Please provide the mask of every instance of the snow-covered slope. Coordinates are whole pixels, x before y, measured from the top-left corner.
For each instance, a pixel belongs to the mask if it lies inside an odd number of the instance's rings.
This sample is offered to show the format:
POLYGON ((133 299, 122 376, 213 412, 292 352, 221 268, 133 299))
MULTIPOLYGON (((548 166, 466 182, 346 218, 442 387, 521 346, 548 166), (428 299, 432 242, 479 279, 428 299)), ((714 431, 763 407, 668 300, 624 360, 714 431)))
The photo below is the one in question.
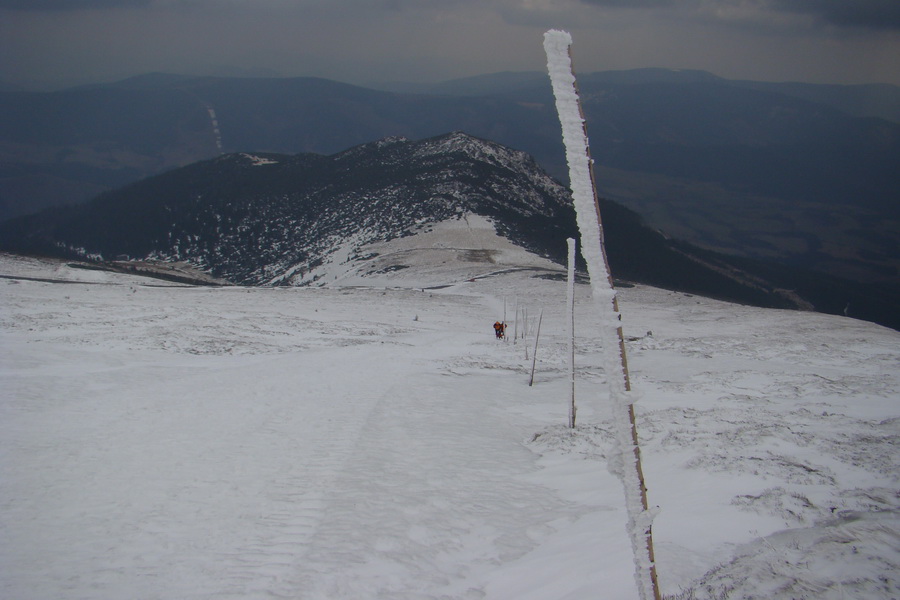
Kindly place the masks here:
MULTIPOLYGON (((0 255, 0 595, 13 600, 70 598, 527 599, 635 598, 621 487, 605 466, 610 439, 605 383, 587 285, 577 285, 577 429, 568 430, 564 282, 547 276, 554 267, 494 245, 465 244, 464 236, 480 236, 485 223, 472 222, 450 235, 404 237, 348 270, 335 263, 336 280, 320 288, 190 288, 122 275, 73 270, 59 264, 0 255), (527 329, 530 337, 496 341, 490 324, 506 315, 510 337, 527 329), (534 384, 528 387, 536 317, 543 308, 534 384)), ((900 536, 898 482, 900 333, 869 323, 811 313, 757 309, 641 286, 620 290, 646 475, 651 503, 660 508, 654 531, 662 592, 687 598, 891 598, 900 596, 900 536)))
POLYGON ((490 219, 471 213, 437 223, 421 226, 414 231, 414 235, 361 245, 355 237, 348 238, 318 267, 309 272, 305 278, 319 286, 347 285, 420 287, 445 286, 449 284, 493 275, 499 272, 525 269, 559 274, 559 265, 529 252, 497 234, 495 225, 490 219))

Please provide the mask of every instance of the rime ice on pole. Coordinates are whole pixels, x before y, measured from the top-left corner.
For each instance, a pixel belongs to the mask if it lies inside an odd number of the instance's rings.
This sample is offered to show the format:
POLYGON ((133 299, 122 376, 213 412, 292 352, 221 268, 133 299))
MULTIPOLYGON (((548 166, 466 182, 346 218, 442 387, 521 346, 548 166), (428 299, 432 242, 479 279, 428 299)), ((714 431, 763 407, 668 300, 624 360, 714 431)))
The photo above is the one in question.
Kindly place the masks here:
POLYGON ((634 554, 635 579, 641 599, 658 598, 652 554, 650 528, 654 512, 646 509, 631 408, 634 396, 628 389, 624 358, 619 349, 620 316, 616 307, 615 292, 602 245, 602 232, 595 194, 587 139, 569 54, 572 37, 567 31, 551 30, 544 34, 544 46, 548 61, 548 69, 556 102, 570 174, 570 183, 581 241, 581 250, 587 264, 593 299, 597 303, 602 321, 603 356, 608 378, 615 432, 614 445, 609 460, 609 468, 623 482, 628 518, 627 528, 634 554))
POLYGON ((595 206, 589 159, 586 150, 588 142, 584 132, 584 123, 578 104, 578 98, 568 50, 573 40, 568 32, 552 30, 545 33, 544 44, 548 59, 548 68, 561 124, 563 138, 570 175, 570 182, 581 241, 581 252, 587 262, 593 297, 598 300, 611 300, 615 293, 607 284, 609 276, 602 253, 601 243, 602 235, 597 219, 593 217, 595 206))

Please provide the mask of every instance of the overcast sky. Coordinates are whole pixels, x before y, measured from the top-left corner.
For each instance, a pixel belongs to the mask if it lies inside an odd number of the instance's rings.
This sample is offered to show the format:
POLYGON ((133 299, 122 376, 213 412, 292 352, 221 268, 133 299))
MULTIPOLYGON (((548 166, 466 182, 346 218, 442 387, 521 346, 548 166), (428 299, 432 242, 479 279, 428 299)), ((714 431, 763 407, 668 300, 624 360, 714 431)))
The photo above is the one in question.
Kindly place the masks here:
POLYGON ((548 28, 563 28, 573 33, 575 69, 580 72, 649 67, 705 69, 723 77, 776 81, 786 80, 830 83, 900 82, 900 0, 59 0, 0 0, 0 82, 46 87, 115 80, 150 71, 249 76, 318 76, 358 84, 376 81, 437 81, 499 71, 537 71, 546 69, 541 36, 548 28))

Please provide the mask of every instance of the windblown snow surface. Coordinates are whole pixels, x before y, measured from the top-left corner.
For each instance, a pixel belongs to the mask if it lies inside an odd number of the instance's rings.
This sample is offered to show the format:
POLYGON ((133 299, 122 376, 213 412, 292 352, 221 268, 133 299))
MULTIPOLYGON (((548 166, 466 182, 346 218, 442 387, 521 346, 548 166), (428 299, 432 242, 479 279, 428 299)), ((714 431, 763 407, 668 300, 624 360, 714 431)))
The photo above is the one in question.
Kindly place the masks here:
MULTIPOLYGON (((563 269, 469 230, 453 238, 405 238, 332 276, 332 285, 316 288, 190 288, 137 277, 73 269, 62 263, 0 256, 0 597, 10 600, 103 599, 629 599, 637 597, 620 482, 606 468, 613 435, 590 286, 576 285, 577 428, 567 429, 569 390, 563 269), (534 386, 528 387, 536 317, 543 308, 534 386), (491 325, 506 313, 510 340, 496 341, 491 325)), ((676 598, 875 599, 900 598, 900 525, 898 475, 900 333, 865 322, 817 314, 751 308, 637 285, 619 290, 651 506, 660 507, 653 529, 661 591, 676 598)))

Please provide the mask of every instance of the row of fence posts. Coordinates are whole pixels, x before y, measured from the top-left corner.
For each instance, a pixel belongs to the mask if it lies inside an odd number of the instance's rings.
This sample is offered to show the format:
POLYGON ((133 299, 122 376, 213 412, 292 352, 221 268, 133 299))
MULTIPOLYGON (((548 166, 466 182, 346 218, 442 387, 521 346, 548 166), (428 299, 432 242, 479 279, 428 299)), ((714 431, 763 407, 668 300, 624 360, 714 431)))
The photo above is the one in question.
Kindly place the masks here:
MULTIPOLYGON (((569 405, 569 427, 574 429, 576 412, 575 399, 575 373, 574 314, 574 288, 576 241, 570 237, 567 241, 568 248, 566 320, 567 326, 569 375, 571 384, 571 389, 569 405)), ((542 307, 537 318, 533 350, 531 354, 532 363, 529 381, 529 387, 533 386, 536 367, 537 353, 543 314, 542 307)), ((516 344, 519 338, 519 320, 520 310, 517 297, 515 304, 515 316, 513 322, 513 344, 516 344)), ((529 330, 529 322, 527 308, 522 307, 523 322, 522 335, 522 342, 527 342, 529 330)), ((504 297, 503 319, 502 323, 506 325, 506 311, 507 303, 504 297)), ((529 360, 528 344, 524 343, 525 353, 525 361, 529 360)), ((508 336, 504 336, 504 341, 508 341, 508 336)))

